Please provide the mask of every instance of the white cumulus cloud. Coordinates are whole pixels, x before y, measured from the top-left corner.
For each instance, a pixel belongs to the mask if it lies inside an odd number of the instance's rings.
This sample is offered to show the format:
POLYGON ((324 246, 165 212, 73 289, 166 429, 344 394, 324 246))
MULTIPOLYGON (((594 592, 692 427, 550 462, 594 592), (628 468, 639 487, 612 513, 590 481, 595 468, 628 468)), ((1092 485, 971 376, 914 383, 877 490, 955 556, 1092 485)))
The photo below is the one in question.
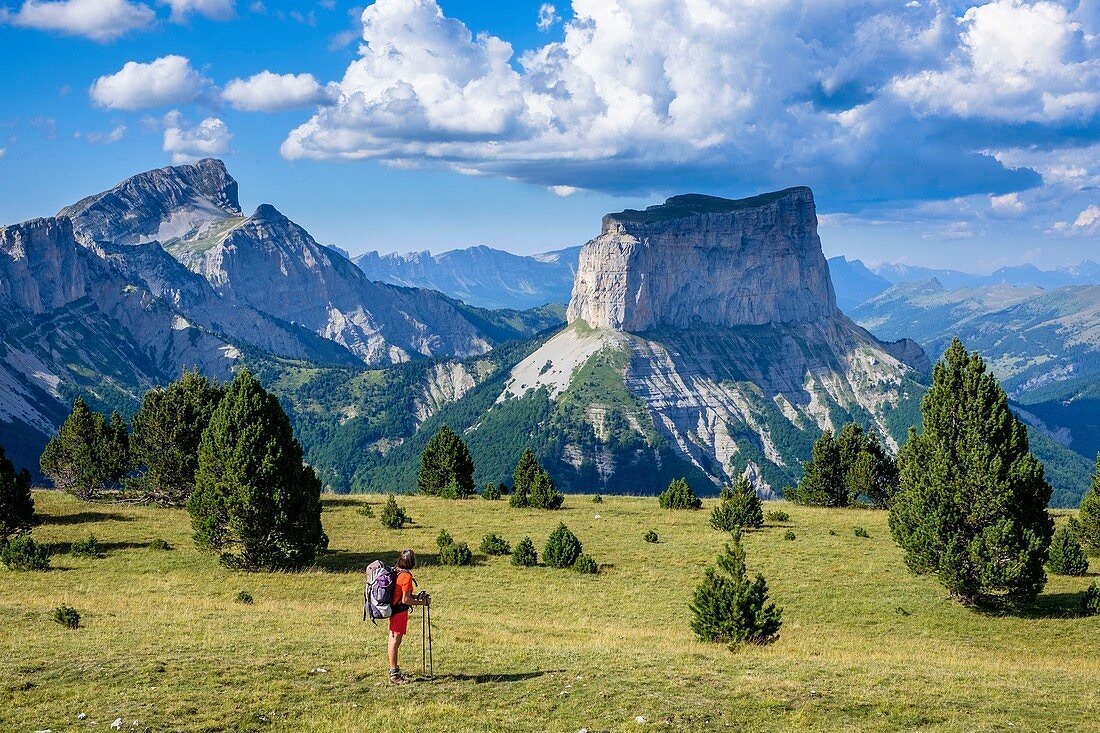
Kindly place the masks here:
POLYGON ((92 133, 76 132, 74 138, 85 140, 90 143, 95 144, 108 144, 120 141, 125 135, 127 129, 125 125, 118 125, 108 132, 90 132, 92 133))
POLYGON ((149 63, 127 62, 118 73, 99 77, 92 85, 89 91, 90 97, 97 105, 114 109, 133 110, 189 103, 201 97, 210 85, 210 81, 192 68, 188 58, 176 55, 167 55, 149 63))
POLYGON ((1096 230, 1100 228, 1100 206, 1092 205, 1081 212, 1073 223, 1073 227, 1080 229, 1096 230))
POLYGON ((1001 196, 1043 183, 1038 171, 1006 164, 997 151, 1018 147, 1027 130, 998 141, 997 131, 1030 125, 1041 128, 1085 123, 1097 118, 1096 36, 1079 17, 1086 4, 995 0, 973 9, 947 2, 910 4, 863 0, 839 3, 828 0, 694 0, 669 4, 650 0, 574 0, 562 38, 516 56, 510 43, 444 15, 436 0, 379 0, 362 12, 360 54, 332 86, 334 100, 289 134, 280 149, 286 158, 376 159, 393 166, 437 164, 465 173, 499 175, 562 190, 582 188, 619 192, 692 187, 738 193, 803 183, 829 190, 835 201, 857 202, 894 197, 916 200, 1001 196))
POLYGON ((163 150, 171 155, 172 163, 179 164, 190 162, 203 157, 223 155, 229 153, 232 136, 225 122, 215 117, 208 117, 194 127, 188 126, 178 111, 173 110, 164 117, 165 126, 163 144, 163 150))
POLYGON ((266 70, 245 79, 234 79, 227 83, 222 93, 222 98, 236 109, 247 111, 276 111, 322 104, 328 101, 328 95, 325 90, 311 74, 276 74, 266 70))
POLYGON ((555 6, 549 3, 543 3, 539 8, 537 16, 536 25, 537 29, 542 32, 546 32, 555 25, 561 21, 555 6))
POLYGON ((124 0, 68 0, 56 1, 26 0, 16 12, 0 7, 0 22, 23 27, 85 37, 98 42, 108 42, 116 40, 132 31, 147 28, 155 22, 156 16, 152 9, 141 3, 124 0))
POLYGON ((232 19, 236 14, 235 4, 234 0, 158 0, 158 4, 170 6, 171 10, 170 21, 175 22, 183 22, 192 14, 202 15, 209 18, 222 21, 232 19))

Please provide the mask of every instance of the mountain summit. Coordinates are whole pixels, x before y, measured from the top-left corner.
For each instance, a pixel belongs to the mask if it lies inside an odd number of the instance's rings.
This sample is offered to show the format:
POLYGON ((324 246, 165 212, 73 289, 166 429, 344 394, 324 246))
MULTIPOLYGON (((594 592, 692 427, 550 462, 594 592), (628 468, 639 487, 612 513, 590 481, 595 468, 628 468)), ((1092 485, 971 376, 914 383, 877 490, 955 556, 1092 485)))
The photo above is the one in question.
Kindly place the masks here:
POLYGON ((602 234, 583 248, 568 315, 569 321, 582 320, 591 326, 642 332, 656 327, 687 328, 703 325, 732 326, 811 322, 837 315, 836 300, 818 235, 813 195, 809 188, 798 187, 737 201, 701 195, 680 195, 643 211, 629 210, 603 217, 602 234))
POLYGON ((763 495, 774 494, 798 480, 812 443, 822 432, 856 420, 894 446, 904 437, 922 390, 919 375, 930 367, 926 354, 911 340, 883 344, 839 311, 821 247, 812 192, 804 186, 739 200, 696 195, 677 196, 643 211, 630 210, 604 216, 601 234, 583 247, 568 313, 569 326, 515 366, 494 410, 532 413, 511 406, 514 401, 550 399, 537 433, 544 433, 543 456, 566 486, 580 487, 597 479, 606 491, 629 491, 687 473, 701 491, 741 474, 749 476, 763 495))

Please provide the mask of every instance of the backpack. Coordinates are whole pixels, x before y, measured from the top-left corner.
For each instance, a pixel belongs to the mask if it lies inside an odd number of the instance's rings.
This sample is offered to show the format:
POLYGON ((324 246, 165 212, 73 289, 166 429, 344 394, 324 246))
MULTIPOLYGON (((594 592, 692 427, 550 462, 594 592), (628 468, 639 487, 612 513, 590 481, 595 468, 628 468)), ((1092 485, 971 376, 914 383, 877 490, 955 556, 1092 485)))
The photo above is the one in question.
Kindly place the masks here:
POLYGON ((377 619, 388 618, 403 608, 396 608, 393 599, 397 577, 402 572, 408 572, 395 567, 390 567, 380 560, 375 560, 366 569, 363 621, 369 617, 375 624, 377 619))

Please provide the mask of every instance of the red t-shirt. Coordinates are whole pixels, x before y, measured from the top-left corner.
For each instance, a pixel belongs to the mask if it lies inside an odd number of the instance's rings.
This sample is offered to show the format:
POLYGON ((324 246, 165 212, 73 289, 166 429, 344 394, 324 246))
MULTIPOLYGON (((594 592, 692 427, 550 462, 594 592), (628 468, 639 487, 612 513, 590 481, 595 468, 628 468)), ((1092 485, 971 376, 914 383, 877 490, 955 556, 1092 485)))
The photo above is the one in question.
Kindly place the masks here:
POLYGON ((404 598, 406 592, 411 596, 414 591, 414 586, 413 577, 409 571, 405 570, 400 570, 395 581, 395 587, 393 599, 395 604, 400 604, 404 598))

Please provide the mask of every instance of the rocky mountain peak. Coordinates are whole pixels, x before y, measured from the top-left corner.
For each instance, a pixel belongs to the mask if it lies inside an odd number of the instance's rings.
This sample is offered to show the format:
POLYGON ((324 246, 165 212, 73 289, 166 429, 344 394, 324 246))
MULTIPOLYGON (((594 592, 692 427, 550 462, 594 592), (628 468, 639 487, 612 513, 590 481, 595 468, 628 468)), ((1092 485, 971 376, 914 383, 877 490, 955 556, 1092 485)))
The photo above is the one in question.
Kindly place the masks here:
POLYGON ((601 236, 584 245, 568 313, 569 321, 583 320, 591 326, 638 332, 664 327, 763 325, 769 323, 807 323, 837 315, 836 299, 817 232, 816 210, 811 189, 796 187, 744 199, 734 200, 696 194, 681 195, 641 211, 629 210, 604 216, 601 236))
POLYGON ((78 237, 85 242, 108 241, 120 244, 137 244, 155 240, 165 242, 184 236, 206 223, 219 218, 241 216, 237 183, 229 174, 223 162, 216 159, 204 159, 192 164, 160 168, 139 174, 125 180, 107 191, 91 196, 61 210, 58 215, 71 218, 78 237))

